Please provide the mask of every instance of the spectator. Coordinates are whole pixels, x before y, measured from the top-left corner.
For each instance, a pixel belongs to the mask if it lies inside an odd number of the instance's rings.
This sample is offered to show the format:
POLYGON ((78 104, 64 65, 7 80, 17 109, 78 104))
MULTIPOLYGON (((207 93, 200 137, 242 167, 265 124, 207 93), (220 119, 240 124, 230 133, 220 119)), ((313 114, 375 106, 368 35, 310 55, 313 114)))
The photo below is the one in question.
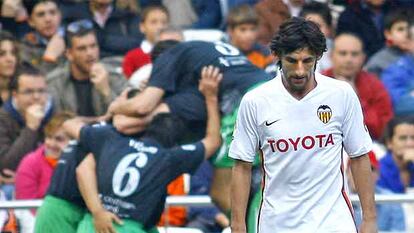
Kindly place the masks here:
MULTIPOLYGON (((383 71, 382 76, 382 81, 387 89, 391 96, 395 114, 398 116, 409 115, 414 115, 414 80, 413 76, 414 72, 414 54, 407 54, 389 66, 383 71)), ((414 38, 412 42, 414 45, 414 38)))
POLYGON ((367 70, 377 75, 377 77, 381 78, 383 70, 407 53, 410 52, 410 34, 409 32, 411 23, 408 14, 409 12, 405 9, 396 9, 389 12, 386 16, 384 20, 384 35, 386 39, 386 46, 373 55, 368 61, 366 65, 367 70))
POLYGON ((73 10, 71 10, 71 15, 66 15, 65 22, 68 23, 84 19, 88 19, 92 21, 98 40, 102 57, 115 56, 123 56, 128 51, 139 46, 143 39, 143 35, 139 30, 139 17, 131 12, 125 10, 114 8, 113 4, 113 0, 92 0, 79 5, 73 10))
POLYGON ((63 54, 65 49, 65 45, 63 35, 64 32, 61 26, 61 13, 55 0, 44 0, 40 1, 25 1, 29 16, 29 25, 35 30, 25 35, 22 41, 22 57, 24 61, 29 63, 39 69, 43 72, 46 73, 52 70, 64 62, 64 58, 63 54))
POLYGON ((14 37, 9 33, 5 31, 0 31, 0 108, 4 102, 6 102, 9 97, 9 92, 8 88, 11 80, 16 71, 17 67, 19 63, 19 57, 18 46, 16 41, 14 37))
POLYGON ((43 141, 42 127, 48 122, 52 115, 53 111, 52 103, 47 94, 47 86, 45 78, 37 69, 29 66, 24 66, 15 77, 10 84, 10 88, 12 96, 3 106, 0 110, 0 168, 3 178, 8 178, 7 182, 10 186, 2 186, 3 190, 7 188, 6 194, 9 199, 13 190, 11 184, 14 183, 14 172, 24 155, 38 147, 38 144, 43 141))
POLYGON ((270 52, 268 48, 262 45, 257 42, 258 34, 258 16, 254 8, 248 5, 240 5, 230 10, 227 20, 227 30, 229 37, 229 42, 234 46, 240 50, 249 59, 251 63, 262 69, 264 69, 273 63, 273 57, 270 52))
MULTIPOLYGON (((219 210, 216 206, 208 207, 195 207, 189 206, 188 220, 187 227, 196 228, 202 230, 203 232, 218 233, 222 232, 223 228, 229 227, 229 220, 227 216, 219 210)), ((210 191, 213 174, 213 168, 209 162, 205 161, 199 167, 195 173, 191 176, 190 195, 208 195, 210 191)))
POLYGON ((380 187, 388 189, 395 193, 404 193, 408 187, 414 187, 414 120, 412 116, 408 117, 398 117, 391 120, 387 126, 385 136, 385 142, 388 150, 385 156, 380 161, 380 176, 377 183, 380 187))
MULTIPOLYGON (((403 209, 400 203, 386 203, 384 204, 376 204, 377 216, 378 230, 382 232, 405 232, 406 229, 405 224, 405 218, 403 209)), ((372 151, 368 154, 370 159, 371 165, 372 174, 373 178, 372 179, 376 184, 378 180, 381 169, 374 153, 372 151)), ((361 208, 359 204, 355 204, 354 206, 356 224, 359 226, 361 223, 362 218, 361 208)), ((392 195, 393 192, 385 188, 375 185, 375 194, 383 194, 392 195)), ((348 180, 350 188, 352 193, 356 193, 355 186, 352 178, 351 169, 347 169, 348 180)))
POLYGON ((333 43, 332 38, 333 34, 333 30, 332 19, 331 11, 328 5, 323 3, 317 2, 306 3, 303 7, 301 13, 300 11, 300 16, 317 24, 322 32, 326 38, 327 50, 317 64, 317 71, 320 72, 331 67, 331 63, 330 54, 332 49, 333 43))
POLYGON ((26 155, 19 164, 16 174, 16 199, 43 199, 45 196, 51 180, 54 169, 57 165, 58 161, 65 146, 67 145, 69 138, 62 127, 64 121, 74 117, 73 113, 65 112, 56 113, 46 125, 44 129, 45 139, 44 143, 34 151, 26 155))
POLYGON ((74 112, 81 116, 85 116, 92 117, 102 115, 106 112, 108 106, 121 92, 126 86, 126 80, 118 73, 101 63, 99 63, 99 45, 91 22, 86 20, 81 20, 69 24, 66 31, 66 41, 67 49, 66 54, 68 61, 66 65, 55 70, 48 75, 49 90, 55 102, 57 111, 69 111, 74 112))
POLYGON ((124 58, 122 66, 123 66, 123 71, 128 80, 133 73, 133 72, 145 65, 151 63, 151 59, 149 55, 152 49, 154 44, 159 40, 161 35, 161 31, 166 32, 166 34, 170 32, 177 34, 181 34, 181 38, 183 39, 182 32, 175 30, 170 30, 164 31, 169 23, 169 16, 168 12, 166 8, 162 6, 151 6, 144 9, 141 18, 140 29, 144 34, 146 39, 142 42, 140 47, 132 50, 128 51, 124 58))
POLYGON ((383 33, 384 29, 383 25, 384 21, 384 16, 387 12, 386 10, 390 7, 386 4, 386 0, 362 0, 360 1, 355 1, 346 7, 345 11, 342 12, 338 20, 337 27, 337 34, 340 34, 344 32, 349 32, 354 33, 361 37, 365 47, 365 53, 369 59, 372 55, 376 52, 380 50, 384 45, 385 39, 383 33))
POLYGON ((285 3, 281 0, 262 0, 255 5, 255 8, 259 17, 259 23, 258 30, 259 34, 258 41, 263 45, 268 46, 273 36, 278 30, 280 25, 285 21, 291 17, 289 10, 285 3))
POLYGON ((139 25, 140 30, 145 36, 145 40, 143 40, 140 47, 143 51, 145 53, 149 54, 157 40, 157 37, 162 29, 164 29, 168 26, 169 22, 169 15, 168 11, 165 7, 161 6, 151 6, 144 9, 141 14, 141 21, 139 25))
POLYGON ((362 40, 357 36, 349 33, 345 33, 337 36, 334 41, 334 44, 331 55, 332 63, 332 68, 323 72, 325 75, 348 82, 354 89, 358 95, 362 106, 365 124, 367 126, 372 138, 377 140, 381 138, 384 128, 393 115, 392 107, 390 98, 385 88, 375 75, 362 70, 363 63, 365 58, 362 40))

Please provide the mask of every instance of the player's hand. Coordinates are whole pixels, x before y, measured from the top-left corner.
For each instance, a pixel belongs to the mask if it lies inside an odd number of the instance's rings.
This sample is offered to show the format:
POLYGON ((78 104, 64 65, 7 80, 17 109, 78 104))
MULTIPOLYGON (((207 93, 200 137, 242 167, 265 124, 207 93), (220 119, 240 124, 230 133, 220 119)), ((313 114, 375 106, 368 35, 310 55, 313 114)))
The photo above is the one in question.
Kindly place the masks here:
POLYGON ((123 223, 116 215, 106 210, 102 210, 95 212, 93 215, 93 219, 96 232, 97 233, 116 233, 116 231, 113 225, 113 222, 118 223, 116 224, 122 225, 123 223))
POLYGON ((106 97, 110 96, 111 92, 110 86, 109 83, 109 74, 103 64, 99 63, 96 63, 92 65, 90 73, 91 77, 91 81, 95 87, 102 95, 106 97))
POLYGON ((38 130, 45 115, 45 113, 42 105, 36 104, 32 104, 34 105, 29 106, 25 112, 25 120, 27 127, 33 130, 38 130))
POLYGON ((369 220, 371 221, 365 220, 363 220, 360 227, 360 233, 378 233, 377 224, 375 220, 369 220))
POLYGON ((209 66, 207 67, 203 67, 201 73, 201 79, 199 85, 199 90, 206 98, 209 97, 216 97, 218 94, 219 84, 221 81, 223 77, 222 73, 220 73, 219 68, 213 66, 209 66))
POLYGON ((223 228, 225 228, 229 226, 230 225, 230 221, 227 216, 223 213, 218 213, 217 215, 216 213, 215 219, 216 223, 217 223, 223 228))

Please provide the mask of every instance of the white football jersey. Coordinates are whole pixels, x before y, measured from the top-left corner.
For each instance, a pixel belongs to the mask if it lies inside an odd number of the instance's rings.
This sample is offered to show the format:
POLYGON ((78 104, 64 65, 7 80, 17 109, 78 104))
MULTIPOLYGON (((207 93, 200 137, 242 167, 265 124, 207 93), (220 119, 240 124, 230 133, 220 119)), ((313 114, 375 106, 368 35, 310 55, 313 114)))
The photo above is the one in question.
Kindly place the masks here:
POLYGON ((364 124, 361 106, 356 94, 349 84, 316 73, 317 86, 299 101, 294 97, 283 87, 281 75, 268 82, 250 91, 243 97, 240 107, 229 154, 232 158, 252 163, 257 152, 261 151, 264 172, 263 187, 263 197, 258 222, 258 233, 289 232, 299 233, 326 232, 350 233, 356 231, 351 203, 347 196, 342 159, 342 148, 352 157, 356 157, 366 154, 371 150, 372 142, 368 132, 364 124))

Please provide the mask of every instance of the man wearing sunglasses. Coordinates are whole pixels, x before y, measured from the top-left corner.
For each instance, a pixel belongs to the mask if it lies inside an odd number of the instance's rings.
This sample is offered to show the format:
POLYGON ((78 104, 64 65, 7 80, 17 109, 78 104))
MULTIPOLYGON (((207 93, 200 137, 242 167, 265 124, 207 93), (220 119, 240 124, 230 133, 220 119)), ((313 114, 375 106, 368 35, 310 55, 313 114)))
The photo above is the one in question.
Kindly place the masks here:
POLYGON ((108 65, 105 65, 99 61, 99 46, 92 22, 85 20, 81 20, 69 24, 66 30, 66 56, 69 62, 48 75, 49 90, 55 101, 57 110, 66 110, 74 112, 81 116, 94 117, 104 114, 109 104, 120 94, 127 84, 125 79, 113 68, 108 65))
MULTIPOLYGON (((45 76, 38 70, 28 65, 21 68, 16 76, 12 81, 10 85, 11 97, 3 106, 0 110, 0 180, 2 177, 5 184, 14 184, 14 172, 24 155, 37 148, 38 144, 42 142, 44 137, 42 129, 51 117, 53 113, 53 107, 51 101, 48 97, 45 76)), ((10 185, 5 194, 11 194, 13 189, 10 185)), ((3 190, 6 188, 3 185, 3 190)))

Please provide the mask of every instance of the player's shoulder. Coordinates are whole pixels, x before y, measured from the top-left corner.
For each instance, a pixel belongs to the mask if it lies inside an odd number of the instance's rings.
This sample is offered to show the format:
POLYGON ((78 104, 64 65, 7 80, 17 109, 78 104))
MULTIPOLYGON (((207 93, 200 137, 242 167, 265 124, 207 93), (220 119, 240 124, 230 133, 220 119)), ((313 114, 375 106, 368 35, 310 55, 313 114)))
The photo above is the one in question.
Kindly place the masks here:
POLYGON ((92 133, 106 133, 117 132, 115 127, 111 124, 109 124, 105 122, 99 122, 97 123, 85 126, 84 128, 85 128, 92 133))
POLYGON ((318 85, 321 85, 321 89, 324 91, 332 92, 331 93, 336 95, 341 94, 346 95, 351 93, 354 92, 354 91, 350 84, 344 81, 335 79, 321 74, 319 73, 315 73, 318 85))
POLYGON ((257 100, 269 95, 271 95, 277 93, 276 89, 279 84, 278 79, 282 78, 278 76, 274 77, 274 78, 264 82, 258 84, 253 88, 252 88, 248 91, 246 93, 243 98, 247 100, 257 100))

